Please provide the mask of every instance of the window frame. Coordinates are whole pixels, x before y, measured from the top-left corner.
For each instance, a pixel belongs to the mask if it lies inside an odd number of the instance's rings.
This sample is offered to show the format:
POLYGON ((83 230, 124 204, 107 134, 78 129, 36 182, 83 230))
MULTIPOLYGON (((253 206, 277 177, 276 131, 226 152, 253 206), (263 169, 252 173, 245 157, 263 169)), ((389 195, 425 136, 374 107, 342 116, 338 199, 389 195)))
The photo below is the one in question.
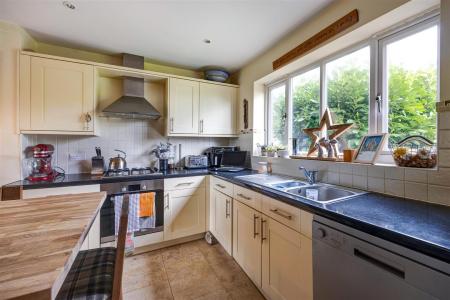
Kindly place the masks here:
MULTIPOLYGON (((266 84, 265 111, 265 144, 271 144, 271 139, 270 90, 285 84, 286 89, 285 93, 286 97, 285 101, 287 117, 286 121, 285 136, 288 140, 283 142, 288 148, 290 154, 292 151, 292 125, 292 100, 293 78, 303 74, 316 68, 319 68, 320 76, 320 89, 319 93, 320 109, 320 115, 323 114, 327 105, 326 64, 347 55, 369 46, 370 56, 369 85, 369 100, 368 107, 369 115, 368 134, 384 133, 387 128, 383 122, 388 122, 388 105, 386 105, 382 95, 386 95, 384 79, 387 75, 386 70, 386 56, 383 52, 386 45, 394 41, 436 25, 440 28, 439 11, 433 11, 389 28, 384 31, 369 38, 352 45, 294 71, 276 80, 266 84), (379 113, 376 98, 379 93, 382 98, 381 109, 379 113)), ((439 68, 437 69, 438 76, 436 101, 439 101, 439 68)), ((440 57, 439 46, 438 46, 437 62, 439 66, 440 57)), ((438 45, 440 42, 438 35, 438 45)))

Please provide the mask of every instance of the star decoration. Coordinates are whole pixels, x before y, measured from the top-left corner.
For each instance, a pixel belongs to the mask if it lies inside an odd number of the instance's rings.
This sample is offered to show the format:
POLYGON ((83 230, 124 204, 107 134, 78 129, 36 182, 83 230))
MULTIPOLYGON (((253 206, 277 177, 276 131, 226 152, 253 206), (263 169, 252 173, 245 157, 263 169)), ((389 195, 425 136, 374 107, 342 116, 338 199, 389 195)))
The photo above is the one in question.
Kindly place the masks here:
POLYGON ((311 140, 311 144, 309 148, 307 156, 309 157, 311 155, 317 150, 315 146, 319 140, 319 136, 314 133, 316 132, 321 132, 325 127, 327 131, 330 130, 334 130, 334 132, 328 136, 328 139, 331 140, 335 139, 342 135, 346 131, 353 126, 353 123, 337 124, 333 124, 330 111, 327 107, 319 123, 319 127, 313 128, 306 128, 302 130, 309 136, 311 140))

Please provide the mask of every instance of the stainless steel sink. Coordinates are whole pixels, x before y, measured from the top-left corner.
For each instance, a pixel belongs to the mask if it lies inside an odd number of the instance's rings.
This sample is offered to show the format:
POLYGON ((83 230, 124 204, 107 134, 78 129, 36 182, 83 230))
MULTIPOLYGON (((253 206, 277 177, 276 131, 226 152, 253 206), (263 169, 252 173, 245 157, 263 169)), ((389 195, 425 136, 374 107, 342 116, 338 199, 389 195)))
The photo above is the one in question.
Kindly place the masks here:
POLYGON ((367 193, 364 191, 358 190, 320 183, 310 185, 306 182, 289 176, 266 174, 254 174, 235 177, 238 179, 270 188, 292 195, 304 198, 313 201, 326 204, 327 203, 343 200, 348 198, 367 193))
POLYGON ((365 192, 350 190, 346 189, 328 185, 311 185, 313 186, 308 186, 297 188, 292 188, 285 191, 286 192, 293 195, 297 195, 316 202, 326 203, 340 200, 344 199, 364 193, 365 192))

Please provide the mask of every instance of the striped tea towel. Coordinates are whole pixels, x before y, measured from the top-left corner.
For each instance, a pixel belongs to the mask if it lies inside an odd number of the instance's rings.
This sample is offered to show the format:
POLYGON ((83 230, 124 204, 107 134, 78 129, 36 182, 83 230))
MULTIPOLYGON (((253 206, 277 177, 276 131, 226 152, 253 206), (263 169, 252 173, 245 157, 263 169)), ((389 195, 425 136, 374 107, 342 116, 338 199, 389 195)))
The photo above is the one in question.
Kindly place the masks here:
MULTIPOLYGON (((135 232, 140 230, 139 221, 139 194, 129 194, 129 206, 128 223, 127 232, 130 233, 135 232)), ((115 234, 117 237, 119 229, 120 217, 122 207, 123 199, 123 195, 114 196, 115 223, 115 234)))

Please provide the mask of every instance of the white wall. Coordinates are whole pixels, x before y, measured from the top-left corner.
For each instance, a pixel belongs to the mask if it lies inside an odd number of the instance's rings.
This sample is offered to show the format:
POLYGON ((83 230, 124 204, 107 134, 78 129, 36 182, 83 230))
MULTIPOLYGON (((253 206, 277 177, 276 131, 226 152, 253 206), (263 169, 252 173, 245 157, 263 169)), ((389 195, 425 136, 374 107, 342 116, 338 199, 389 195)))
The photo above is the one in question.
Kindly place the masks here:
POLYGON ((0 186, 9 182, 20 179, 20 137, 18 133, 17 122, 17 105, 18 101, 17 92, 17 51, 22 48, 33 48, 36 46, 34 41, 19 27, 9 24, 0 22, 0 159, 2 172, 0 172, 0 186))

